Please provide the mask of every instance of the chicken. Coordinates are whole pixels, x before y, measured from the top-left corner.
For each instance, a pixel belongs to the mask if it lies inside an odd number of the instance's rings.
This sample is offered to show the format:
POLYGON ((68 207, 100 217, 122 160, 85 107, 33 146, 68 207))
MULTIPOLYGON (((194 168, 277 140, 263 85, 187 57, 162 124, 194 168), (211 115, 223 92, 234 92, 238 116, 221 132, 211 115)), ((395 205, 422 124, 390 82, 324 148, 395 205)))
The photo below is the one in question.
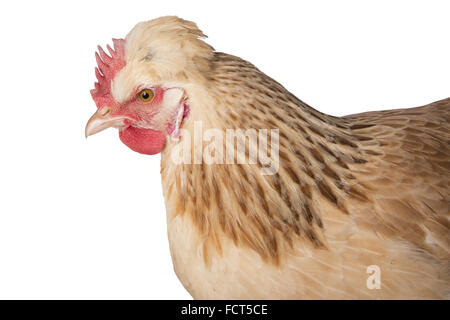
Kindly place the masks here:
POLYGON ((175 17, 163 17, 136 25, 125 39, 114 40, 114 48, 108 47, 110 56, 99 47, 96 74, 98 81, 91 92, 98 109, 86 125, 86 137, 109 127, 118 127, 121 141, 133 150, 145 154, 161 154, 161 176, 167 212, 168 237, 175 272, 184 286, 195 299, 447 299, 450 294, 450 124, 450 98, 417 108, 370 112, 342 117, 326 115, 310 107, 250 63, 232 55, 217 52, 202 40, 205 36, 194 23, 175 17), (267 131, 275 134, 258 140, 246 136, 244 148, 224 148, 210 141, 220 142, 218 133, 236 129, 267 131), (261 172, 269 167, 263 157, 249 158, 257 143, 277 144, 270 152, 271 170, 261 172), (200 124, 203 131, 214 132, 202 141, 195 134, 200 124), (215 162, 203 159, 212 150, 210 154, 215 162))

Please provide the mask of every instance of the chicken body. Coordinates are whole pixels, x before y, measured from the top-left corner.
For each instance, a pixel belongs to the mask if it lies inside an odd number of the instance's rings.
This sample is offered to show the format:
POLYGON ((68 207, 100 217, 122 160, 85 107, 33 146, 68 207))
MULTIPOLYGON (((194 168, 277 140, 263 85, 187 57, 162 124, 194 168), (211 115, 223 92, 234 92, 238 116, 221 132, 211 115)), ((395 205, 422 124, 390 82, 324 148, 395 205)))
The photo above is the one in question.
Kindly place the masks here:
MULTIPOLYGON (((182 283, 194 298, 235 299, 369 299, 374 298, 397 299, 448 298, 450 289, 449 221, 450 211, 450 98, 423 107, 366 113, 338 118, 320 113, 295 97, 278 83, 244 60, 227 54, 216 52, 199 38, 202 34, 193 23, 173 17, 166 17, 137 25, 126 38, 127 66, 112 87, 115 98, 131 82, 145 51, 154 63, 146 69, 155 83, 170 87, 182 88, 189 110, 181 125, 185 133, 175 139, 167 139, 162 151, 161 170, 164 195, 166 203, 168 235, 175 271, 182 283), (195 125, 200 121, 204 129, 279 129, 279 166, 274 174, 261 175, 262 164, 176 163, 170 159, 174 151, 195 133, 195 125), (371 273, 375 269, 381 286, 371 285, 371 273), (159 59, 159 49, 165 57, 159 59)), ((245 152, 254 147, 250 139, 245 152)), ((191 153, 196 153, 193 142, 191 153)))
POLYGON ((213 101, 208 101, 185 122, 185 129, 191 130, 192 120, 196 119, 215 128, 280 128, 280 169, 273 176, 261 176, 258 165, 217 165, 197 164, 175 165, 167 158, 175 144, 170 144, 163 152, 161 170, 167 209, 169 238, 175 270, 186 288, 196 298, 250 299, 255 298, 297 299, 384 298, 445 298, 449 288, 449 215, 450 209, 449 144, 450 98, 421 108, 374 112, 340 118, 331 117, 313 110, 250 64, 238 58, 216 52, 209 91, 213 101), (381 289, 368 289, 369 266, 378 266, 381 273, 381 289))

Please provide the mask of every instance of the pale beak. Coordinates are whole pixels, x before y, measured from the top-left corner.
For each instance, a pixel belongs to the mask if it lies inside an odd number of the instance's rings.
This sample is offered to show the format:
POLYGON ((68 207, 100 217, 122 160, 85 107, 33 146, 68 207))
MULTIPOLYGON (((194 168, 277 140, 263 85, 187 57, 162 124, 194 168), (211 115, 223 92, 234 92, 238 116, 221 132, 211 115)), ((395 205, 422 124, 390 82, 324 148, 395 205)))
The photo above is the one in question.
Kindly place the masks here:
POLYGON ((91 117, 88 121, 85 128, 85 134, 86 138, 89 136, 97 133, 111 127, 115 127, 119 128, 125 126, 124 121, 128 117, 120 116, 110 116, 111 110, 109 107, 104 107, 96 111, 91 117))

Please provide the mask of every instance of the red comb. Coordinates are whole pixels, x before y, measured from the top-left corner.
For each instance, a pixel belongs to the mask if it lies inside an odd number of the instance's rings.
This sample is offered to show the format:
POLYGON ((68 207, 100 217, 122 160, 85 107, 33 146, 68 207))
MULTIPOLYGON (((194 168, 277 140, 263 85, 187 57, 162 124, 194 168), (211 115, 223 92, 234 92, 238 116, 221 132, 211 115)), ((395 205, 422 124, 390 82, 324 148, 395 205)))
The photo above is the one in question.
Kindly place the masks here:
POLYGON ((113 98, 111 94, 111 82, 115 76, 126 64, 125 57, 125 39, 113 39, 113 50, 108 44, 107 46, 110 56, 98 45, 98 52, 95 53, 97 63, 97 67, 95 69, 95 74, 98 81, 94 84, 96 88, 91 90, 91 94, 98 108, 100 108, 106 105, 113 103, 113 98))

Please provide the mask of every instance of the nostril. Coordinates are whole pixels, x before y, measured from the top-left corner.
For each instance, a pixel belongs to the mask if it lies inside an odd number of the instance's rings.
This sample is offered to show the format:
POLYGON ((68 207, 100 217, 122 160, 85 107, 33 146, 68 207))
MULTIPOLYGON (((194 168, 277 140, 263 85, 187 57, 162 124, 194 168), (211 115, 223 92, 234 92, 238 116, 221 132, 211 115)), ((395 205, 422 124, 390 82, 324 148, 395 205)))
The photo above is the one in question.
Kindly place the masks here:
POLYGON ((101 112, 99 112, 101 116, 105 116, 108 115, 111 111, 112 110, 108 107, 104 107, 99 111, 101 112))

